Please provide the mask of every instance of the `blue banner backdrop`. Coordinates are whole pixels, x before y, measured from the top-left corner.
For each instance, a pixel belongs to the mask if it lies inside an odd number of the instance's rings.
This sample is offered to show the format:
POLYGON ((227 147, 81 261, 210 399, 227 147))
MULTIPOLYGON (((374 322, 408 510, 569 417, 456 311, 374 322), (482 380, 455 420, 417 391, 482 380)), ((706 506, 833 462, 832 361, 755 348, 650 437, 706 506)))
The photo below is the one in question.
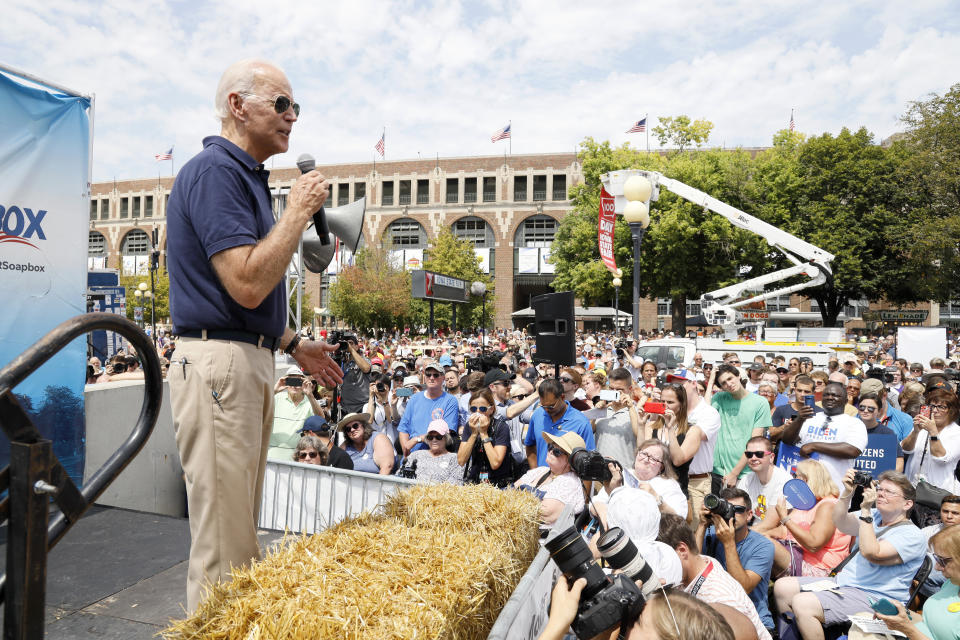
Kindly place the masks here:
MULTIPOLYGON (((69 94, 0 71, 0 292, 5 306, 0 316, 0 366, 6 365, 60 322, 86 312, 86 269, 89 199, 90 99, 69 94)), ((13 390, 44 436, 52 440, 55 453, 77 485, 83 481, 85 431, 83 400, 86 360, 86 340, 76 340, 13 390)), ((0 438, 0 467, 9 462, 9 442, 4 433, 0 438)))

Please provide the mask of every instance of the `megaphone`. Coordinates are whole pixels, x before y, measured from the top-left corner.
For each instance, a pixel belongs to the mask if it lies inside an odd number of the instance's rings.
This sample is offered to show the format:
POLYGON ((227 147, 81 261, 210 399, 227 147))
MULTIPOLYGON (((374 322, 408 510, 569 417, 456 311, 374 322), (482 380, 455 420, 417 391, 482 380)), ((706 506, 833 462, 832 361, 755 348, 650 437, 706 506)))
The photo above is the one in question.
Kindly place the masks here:
POLYGON ((303 257, 304 266, 313 273, 323 273, 334 257, 335 247, 334 236, 353 252, 357 251, 362 231, 365 214, 366 197, 363 197, 350 204, 325 210, 325 215, 330 232, 328 244, 323 244, 318 236, 312 223, 302 235, 303 257))

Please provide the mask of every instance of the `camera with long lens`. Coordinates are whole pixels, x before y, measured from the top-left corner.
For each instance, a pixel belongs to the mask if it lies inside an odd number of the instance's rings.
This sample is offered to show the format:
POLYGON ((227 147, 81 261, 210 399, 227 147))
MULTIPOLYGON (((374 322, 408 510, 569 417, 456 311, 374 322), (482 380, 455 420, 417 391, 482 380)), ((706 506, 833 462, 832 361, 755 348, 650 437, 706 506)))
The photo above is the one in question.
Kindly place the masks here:
POLYGON ((609 481, 612 477, 608 464, 613 463, 620 467, 620 463, 613 459, 605 457, 597 451, 590 450, 580 447, 573 449, 570 455, 570 464, 577 477, 584 481, 594 481, 605 482, 609 481))
POLYGON ((707 508, 711 513, 720 517, 726 522, 734 518, 736 513, 736 508, 726 500, 714 494, 710 493, 705 496, 703 500, 703 506, 707 508))
POLYGON ((339 330, 335 330, 330 333, 327 342, 330 344, 339 344, 339 352, 346 353, 349 351, 348 341, 352 341, 357 344, 359 344, 357 337, 353 334, 339 330))
POLYGON ((868 472, 860 470, 854 470, 854 475, 852 480, 854 485, 866 488, 872 485, 873 479, 872 475, 868 472))
POLYGON ((465 367, 474 371, 481 371, 485 373, 500 366, 500 362, 503 357, 503 353, 498 351, 486 352, 479 356, 465 359, 465 367))
POLYGON ((865 377, 879 380, 887 384, 892 383, 894 378, 893 373, 897 371, 897 367, 886 367, 878 365, 873 365, 865 373, 865 377))
POLYGON ((621 623, 634 621, 640 614, 648 597, 659 585, 659 580, 625 532, 618 527, 611 528, 600 537, 597 546, 602 556, 613 569, 620 569, 622 573, 607 575, 595 560, 583 536, 572 526, 546 541, 545 545, 555 563, 571 583, 580 578, 586 578, 587 584, 582 592, 577 614, 572 625, 575 634, 582 640, 593 637, 621 623))

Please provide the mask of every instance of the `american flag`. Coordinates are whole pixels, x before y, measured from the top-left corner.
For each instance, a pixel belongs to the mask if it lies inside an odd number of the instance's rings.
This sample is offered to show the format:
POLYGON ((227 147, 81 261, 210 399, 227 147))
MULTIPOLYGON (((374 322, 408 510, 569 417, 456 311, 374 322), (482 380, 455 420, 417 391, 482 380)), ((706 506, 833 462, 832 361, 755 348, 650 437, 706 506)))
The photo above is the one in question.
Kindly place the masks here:
POLYGON ((154 154, 156 161, 165 161, 172 160, 172 156, 173 146, 168 151, 161 153, 154 154))
POLYGON ((383 159, 385 152, 385 129, 375 147, 376 150, 383 159))
POLYGON ((626 131, 626 133, 645 132, 646 128, 646 117, 645 117, 634 124, 631 128, 626 131))
POLYGON ((491 142, 495 142, 501 140, 511 138, 511 124, 508 124, 507 126, 495 132, 491 137, 491 142))
POLYGON ((792 109, 789 124, 789 129, 790 131, 794 131, 795 127, 793 111, 792 109))

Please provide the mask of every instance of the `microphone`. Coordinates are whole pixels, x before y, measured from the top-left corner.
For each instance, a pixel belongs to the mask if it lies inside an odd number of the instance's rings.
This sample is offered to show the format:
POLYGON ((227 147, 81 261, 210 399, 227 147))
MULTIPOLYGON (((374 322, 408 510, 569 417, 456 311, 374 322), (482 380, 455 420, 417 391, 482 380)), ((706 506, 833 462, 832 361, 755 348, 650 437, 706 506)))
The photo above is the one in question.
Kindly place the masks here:
MULTIPOLYGON (((324 207, 322 206, 313 216, 314 225, 322 245, 330 245, 330 234, 325 213, 324 207)), ((300 155, 297 160, 297 166, 301 174, 305 174, 315 169, 315 160, 312 155, 306 153, 300 155)))

